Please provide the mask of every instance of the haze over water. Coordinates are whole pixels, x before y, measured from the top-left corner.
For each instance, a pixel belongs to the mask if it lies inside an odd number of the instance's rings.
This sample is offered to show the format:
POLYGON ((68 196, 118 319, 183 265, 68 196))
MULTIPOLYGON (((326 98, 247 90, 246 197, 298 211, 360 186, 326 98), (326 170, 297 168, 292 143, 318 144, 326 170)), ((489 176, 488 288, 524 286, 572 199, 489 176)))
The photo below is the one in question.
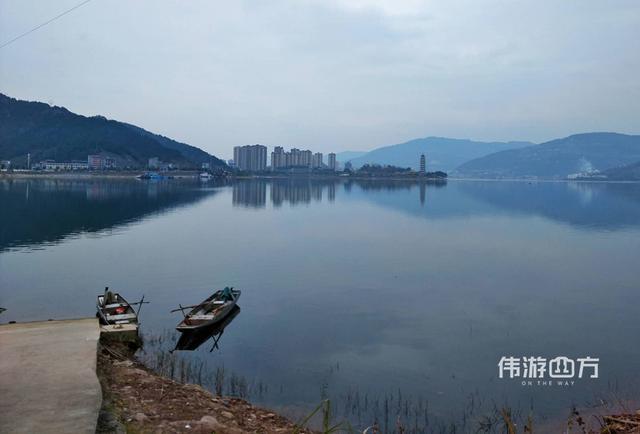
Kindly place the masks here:
MULTIPOLYGON (((451 181, 442 185, 393 182, 278 180, 246 180, 224 185, 183 182, 146 183, 137 181, 1 180, 0 191, 0 306, 8 309, 0 318, 2 322, 93 316, 96 296, 107 285, 133 301, 144 294, 153 303, 144 306, 141 315, 145 336, 175 336, 180 314, 168 313, 171 308, 201 301, 214 290, 229 285, 242 289, 241 312, 224 332, 219 349, 209 354, 210 342, 194 353, 179 353, 188 360, 206 360, 209 370, 221 366, 253 384, 265 384, 266 391, 249 397, 253 402, 299 414, 328 396, 339 405, 365 395, 372 401, 400 393, 405 401, 427 403, 433 421, 456 419, 472 406, 486 408, 504 403, 547 419, 566 415, 572 404, 587 405, 600 398, 625 397, 639 386, 633 370, 640 356, 639 335, 640 184, 451 181), (499 357, 506 356, 600 357, 600 379, 580 379, 571 387, 523 387, 518 380, 497 379, 499 357)), ((151 361, 158 346, 171 347, 171 341, 149 346, 142 357, 151 361)))

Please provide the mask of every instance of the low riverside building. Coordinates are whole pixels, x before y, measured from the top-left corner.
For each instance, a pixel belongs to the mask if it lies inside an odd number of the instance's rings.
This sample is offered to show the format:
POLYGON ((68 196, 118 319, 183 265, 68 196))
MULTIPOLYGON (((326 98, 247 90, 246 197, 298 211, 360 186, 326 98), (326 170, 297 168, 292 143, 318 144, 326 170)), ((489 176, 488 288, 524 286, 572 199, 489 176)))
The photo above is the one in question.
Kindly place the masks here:
POLYGON ((37 170, 54 171, 68 171, 91 170, 98 170, 115 169, 116 167, 115 159, 100 155, 89 155, 86 161, 75 160, 69 161, 57 161, 50 159, 41 161, 33 166, 33 169, 37 170))
POLYGON ((115 159, 101 155, 89 155, 87 159, 88 168, 91 170, 97 170, 116 169, 116 164, 115 159))
POLYGON ((53 160, 45 160, 35 165, 34 169, 49 171, 68 171, 87 170, 89 167, 87 162, 81 161, 57 162, 53 160))

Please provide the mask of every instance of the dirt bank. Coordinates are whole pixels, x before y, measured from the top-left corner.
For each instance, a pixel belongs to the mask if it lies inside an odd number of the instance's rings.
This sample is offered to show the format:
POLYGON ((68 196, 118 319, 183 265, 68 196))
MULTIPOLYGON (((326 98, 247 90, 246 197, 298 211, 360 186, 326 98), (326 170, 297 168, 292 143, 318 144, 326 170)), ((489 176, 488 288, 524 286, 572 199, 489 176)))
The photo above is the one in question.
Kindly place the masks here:
MULTIPOLYGON (((204 433, 229 434, 252 433, 291 433, 294 429, 294 424, 289 420, 270 411, 255 407, 243 400, 234 398, 216 397, 198 385, 182 384, 154 374, 143 366, 131 360, 119 358, 103 350, 98 355, 98 372, 103 390, 104 404, 98 432, 171 433, 204 433)), ((300 431, 307 434, 311 431, 300 431)))
MULTIPOLYGON (((99 423, 98 433, 202 433, 229 434, 252 433, 292 433, 296 429, 293 422, 271 411, 256 407, 241 399, 215 396, 198 385, 181 383, 159 376, 130 358, 124 357, 125 351, 105 350, 102 346, 98 356, 98 373, 103 391, 103 409, 99 423)), ((548 433, 555 432, 589 434, 640 434, 640 411, 635 403, 622 406, 620 413, 611 408, 579 412, 575 409, 566 421, 541 425, 531 422, 520 427, 504 412, 496 417, 495 426, 503 426, 506 432, 515 434, 548 433)), ((409 429, 399 428, 400 432, 411 433, 409 429)), ((311 430, 303 430, 299 433, 311 434, 311 430)))

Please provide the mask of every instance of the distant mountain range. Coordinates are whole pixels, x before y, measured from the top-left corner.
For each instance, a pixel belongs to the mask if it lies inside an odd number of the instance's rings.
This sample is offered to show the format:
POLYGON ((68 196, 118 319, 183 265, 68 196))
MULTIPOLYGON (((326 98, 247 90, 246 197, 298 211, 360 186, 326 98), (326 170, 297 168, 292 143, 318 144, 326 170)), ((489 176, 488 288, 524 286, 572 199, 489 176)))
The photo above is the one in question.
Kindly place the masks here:
POLYGON ((343 151, 345 152, 340 152, 336 154, 336 160, 339 162, 343 164, 351 160, 362 156, 368 153, 370 151, 343 151))
MULTIPOLYGON (((404 143, 378 148, 359 156, 349 159, 355 168, 368 164, 391 165, 401 167, 409 167, 418 170, 420 155, 425 153, 427 162, 427 171, 442 171, 449 172, 467 161, 500 151, 531 146, 532 142, 484 142, 462 139, 457 139, 437 137, 429 137, 412 140, 404 143)), ((337 157, 338 161, 346 162, 337 157)))
POLYGON ((453 174, 457 176, 484 178, 515 178, 530 177, 563 179, 572 175, 587 176, 600 172, 608 172, 618 180, 634 171, 634 166, 628 166, 640 162, 640 136, 599 132, 593 133, 578 134, 536 145, 494 153, 472 160, 460 165, 453 174))
POLYGON ((64 108, 37 102, 22 101, 0 94, 0 160, 12 160, 13 167, 25 164, 27 154, 30 153, 32 163, 47 159, 52 159, 57 161, 86 160, 88 154, 100 154, 112 157, 116 160, 118 167, 142 168, 147 166, 149 158, 156 157, 163 162, 172 163, 181 168, 199 168, 203 162, 209 163, 214 167, 227 167, 224 162, 200 149, 150 132, 136 126, 113 120, 109 120, 101 116, 87 117, 73 113, 64 108))
POLYGON ((428 171, 440 170, 450 173, 453 177, 484 178, 528 178, 565 179, 569 177, 617 180, 640 180, 640 136, 601 132, 574 135, 540 144, 529 142, 482 142, 469 140, 433 137, 412 140, 404 143, 378 148, 368 152, 349 151, 337 154, 337 160, 344 164, 349 160, 355 169, 367 164, 391 165, 418 169, 420 155, 425 153, 428 171))

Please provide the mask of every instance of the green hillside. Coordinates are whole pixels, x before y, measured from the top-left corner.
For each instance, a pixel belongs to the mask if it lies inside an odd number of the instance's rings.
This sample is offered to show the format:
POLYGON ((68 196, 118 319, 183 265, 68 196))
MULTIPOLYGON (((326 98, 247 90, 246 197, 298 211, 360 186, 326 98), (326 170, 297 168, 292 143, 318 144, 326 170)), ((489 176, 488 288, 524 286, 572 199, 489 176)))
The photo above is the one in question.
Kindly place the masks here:
POLYGON ((203 162, 209 162, 214 167, 225 167, 225 162, 197 148, 149 132, 138 127, 99 116, 89 117, 75 114, 62 107, 52 106, 44 103, 23 101, 0 94, 0 160, 11 160, 13 168, 26 164, 26 155, 30 153, 32 163, 47 159, 59 161, 86 160, 88 154, 102 154, 110 156, 116 160, 118 167, 142 168, 147 166, 148 158, 157 157, 163 162, 172 163, 180 168, 199 168, 203 162))

